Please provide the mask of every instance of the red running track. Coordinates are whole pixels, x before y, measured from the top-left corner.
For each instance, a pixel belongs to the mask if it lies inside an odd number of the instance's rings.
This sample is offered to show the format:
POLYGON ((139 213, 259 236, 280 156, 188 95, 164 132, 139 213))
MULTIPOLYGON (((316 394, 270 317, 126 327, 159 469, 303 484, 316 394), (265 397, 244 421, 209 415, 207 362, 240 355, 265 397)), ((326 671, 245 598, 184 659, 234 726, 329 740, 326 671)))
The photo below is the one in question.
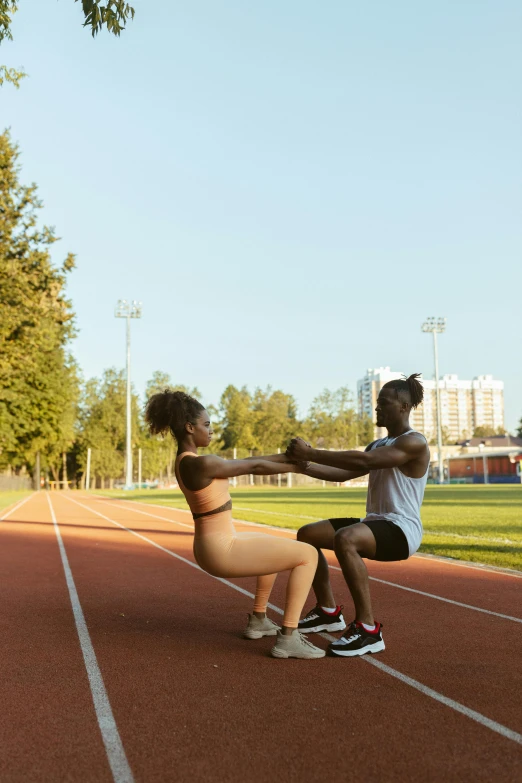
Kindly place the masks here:
MULTIPOLYGON (((517 576, 420 558, 396 564, 369 563, 375 607, 383 624, 386 652, 356 660, 326 658, 319 661, 278 661, 267 654, 274 640, 247 641, 240 637, 251 603, 254 580, 216 580, 198 569, 192 556, 192 520, 188 513, 71 493, 38 493, 12 509, 0 524, 0 564, 3 586, 1 641, 0 782, 37 781, 212 781, 235 782, 353 780, 380 781, 515 781, 521 777, 522 731, 520 645, 522 580, 517 576)), ((348 615, 349 596, 339 571, 332 571, 333 586, 348 615)), ((274 619, 284 600, 285 574, 278 578, 272 599, 274 619)), ((328 639, 313 635, 318 644, 326 646, 328 639)), ((265 529, 267 534, 286 535, 290 533, 265 529)))

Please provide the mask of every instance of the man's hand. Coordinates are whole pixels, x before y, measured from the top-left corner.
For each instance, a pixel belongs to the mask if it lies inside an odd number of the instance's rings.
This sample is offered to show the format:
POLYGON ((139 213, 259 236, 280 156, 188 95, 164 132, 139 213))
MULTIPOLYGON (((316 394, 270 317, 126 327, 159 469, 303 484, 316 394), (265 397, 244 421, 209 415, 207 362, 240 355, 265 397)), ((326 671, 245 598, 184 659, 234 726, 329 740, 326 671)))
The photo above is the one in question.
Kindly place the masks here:
POLYGON ((309 460, 310 453, 312 450, 310 444, 298 437, 291 440, 286 452, 287 455, 292 461, 305 462, 309 460))

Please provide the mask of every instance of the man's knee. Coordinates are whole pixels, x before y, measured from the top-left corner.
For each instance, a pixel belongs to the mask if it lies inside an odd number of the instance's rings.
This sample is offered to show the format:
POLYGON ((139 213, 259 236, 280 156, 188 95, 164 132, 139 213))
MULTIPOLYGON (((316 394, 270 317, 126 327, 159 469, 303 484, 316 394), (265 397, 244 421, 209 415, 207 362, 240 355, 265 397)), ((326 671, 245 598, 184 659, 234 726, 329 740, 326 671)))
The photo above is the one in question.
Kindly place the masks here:
POLYGON ((351 527, 346 527, 337 531, 334 537, 334 550, 336 555, 343 554, 347 554, 354 551, 357 552, 358 550, 359 539, 358 532, 351 527))
POLYGON ((302 542, 309 543, 313 545, 313 537, 314 539, 313 530, 313 524, 307 524, 300 528, 297 532, 297 540, 302 542))

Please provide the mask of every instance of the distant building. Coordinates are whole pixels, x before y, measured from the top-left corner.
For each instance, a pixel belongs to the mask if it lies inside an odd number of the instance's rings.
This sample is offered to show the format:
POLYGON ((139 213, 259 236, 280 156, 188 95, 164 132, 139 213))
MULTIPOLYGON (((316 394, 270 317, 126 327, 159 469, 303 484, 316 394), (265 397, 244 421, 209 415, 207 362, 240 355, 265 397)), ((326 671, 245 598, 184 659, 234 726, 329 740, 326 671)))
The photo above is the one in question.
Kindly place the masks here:
MULTIPOLYGON (((492 375, 482 375, 470 380, 459 380, 457 375, 443 375, 439 382, 439 388, 441 408, 441 425, 447 440, 456 441, 471 438, 476 427, 482 426, 495 428, 504 427, 504 385, 503 381, 493 379, 492 375)), ((367 370, 366 376, 357 382, 357 395, 359 412, 368 414, 375 423, 375 406, 380 389, 387 381, 403 378, 403 373, 391 371, 390 366, 367 370)), ((425 394, 423 404, 411 414, 411 422, 414 428, 424 433, 429 440, 435 439, 437 430, 436 415, 436 397, 435 380, 422 380, 425 394)), ((384 429, 375 427, 375 438, 384 437, 386 433, 384 429)))
POLYGON ((446 474, 450 483, 459 483, 490 484, 494 483, 509 484, 520 484, 522 480, 522 450, 511 449, 504 451, 497 450, 493 453, 485 451, 472 454, 455 455, 450 457, 446 460, 446 474))
POLYGON ((478 450, 481 452, 493 452, 508 449, 518 449, 522 451, 522 438, 507 434, 505 435, 499 435, 480 437, 476 437, 459 442, 458 445, 462 447, 462 451, 469 452, 474 452, 478 450))

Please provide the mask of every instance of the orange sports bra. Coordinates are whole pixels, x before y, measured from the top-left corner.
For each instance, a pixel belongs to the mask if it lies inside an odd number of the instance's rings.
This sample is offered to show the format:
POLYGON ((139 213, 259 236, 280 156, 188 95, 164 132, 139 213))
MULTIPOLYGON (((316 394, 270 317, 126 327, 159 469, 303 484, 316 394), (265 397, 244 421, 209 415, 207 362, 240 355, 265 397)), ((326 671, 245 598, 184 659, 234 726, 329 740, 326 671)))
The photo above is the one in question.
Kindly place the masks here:
POLYGON ((232 506, 228 478, 220 479, 215 478, 208 486, 198 490, 190 490, 183 484, 179 469, 179 464, 183 458, 189 455, 194 458, 198 457, 191 452, 182 452, 176 459, 175 465, 177 470, 177 475, 180 487, 188 503, 194 519, 207 515, 231 509, 232 506))

